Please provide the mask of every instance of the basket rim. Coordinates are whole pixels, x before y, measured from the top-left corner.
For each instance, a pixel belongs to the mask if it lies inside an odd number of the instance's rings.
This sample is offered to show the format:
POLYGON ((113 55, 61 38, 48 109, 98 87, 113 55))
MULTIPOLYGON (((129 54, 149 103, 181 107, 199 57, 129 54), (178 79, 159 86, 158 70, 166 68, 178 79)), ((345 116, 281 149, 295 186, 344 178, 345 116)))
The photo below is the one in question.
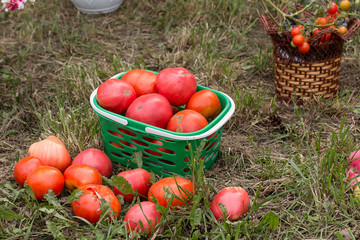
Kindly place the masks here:
MULTIPOLYGON (((214 133, 222 127, 228 121, 235 111, 235 104, 231 97, 226 94, 222 92, 199 85, 196 86, 202 90, 206 89, 210 90, 221 96, 225 98, 226 103, 223 109, 217 117, 208 125, 204 128, 198 131, 191 133, 178 133, 174 132, 164 129, 160 128, 135 120, 126 117, 122 115, 111 112, 105 109, 98 105, 96 98, 98 87, 93 91, 90 97, 90 104, 94 111, 101 117, 103 117, 115 122, 133 129, 136 131, 142 131, 142 129, 136 129, 131 127, 131 123, 136 123, 144 127, 145 133, 156 135, 160 137, 164 137, 169 139, 180 140, 192 140, 201 139, 209 136, 214 133)), ((120 78, 127 72, 122 72, 113 76, 112 78, 120 78)))

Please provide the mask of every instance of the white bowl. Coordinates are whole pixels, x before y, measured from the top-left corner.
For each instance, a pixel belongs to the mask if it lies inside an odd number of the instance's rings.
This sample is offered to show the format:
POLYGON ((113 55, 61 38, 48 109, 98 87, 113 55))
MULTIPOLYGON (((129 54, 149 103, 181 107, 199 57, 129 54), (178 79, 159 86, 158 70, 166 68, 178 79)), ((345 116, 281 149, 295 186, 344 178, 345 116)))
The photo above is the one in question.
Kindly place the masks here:
POLYGON ((71 1, 78 10, 83 13, 88 14, 98 14, 109 13, 115 11, 119 8, 123 1, 124 0, 71 0, 71 1))

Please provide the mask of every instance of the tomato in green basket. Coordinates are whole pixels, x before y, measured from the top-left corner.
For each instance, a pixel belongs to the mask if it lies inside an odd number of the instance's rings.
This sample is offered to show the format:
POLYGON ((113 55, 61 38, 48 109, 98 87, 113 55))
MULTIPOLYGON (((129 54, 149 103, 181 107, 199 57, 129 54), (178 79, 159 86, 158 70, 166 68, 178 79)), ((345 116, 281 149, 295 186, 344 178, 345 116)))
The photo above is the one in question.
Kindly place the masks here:
POLYGON ((130 104, 135 100, 136 96, 136 92, 134 88, 128 83, 122 80, 113 78, 114 79, 109 79, 102 83, 99 87, 97 91, 97 95, 96 97, 97 101, 101 107, 107 110, 115 113, 120 114, 124 113, 130 104))
POLYGON ((156 81, 156 88, 158 93, 166 97, 173 106, 180 106, 185 105, 190 98, 196 91, 197 86, 197 82, 195 78, 191 72, 186 69, 181 67, 175 68, 167 68, 159 72, 156 81))
POLYGON ((182 177, 176 176, 174 177, 170 177, 164 178, 155 183, 150 187, 148 195, 148 199, 150 202, 154 202, 154 197, 160 205, 166 207, 169 202, 170 196, 175 196, 171 204, 172 207, 181 206, 185 206, 190 200, 190 198, 194 191, 194 187, 192 182, 182 177))
POLYGON ((219 99, 215 93, 213 91, 205 89, 197 92, 191 96, 189 100, 186 105, 186 109, 189 109, 194 110, 198 112, 208 119, 209 118, 215 118, 221 111, 221 105, 219 99))
POLYGON ((156 82, 157 74, 144 70, 135 69, 128 72, 124 74, 121 78, 121 80, 123 80, 127 82, 134 87, 134 88, 138 97, 145 94, 156 93, 156 88, 155 86, 156 82))
POLYGON ((172 116, 173 110, 167 98, 159 94, 155 93, 152 93, 141 96, 134 100, 134 101, 128 108, 126 112, 126 117, 135 120, 154 126, 161 128, 165 128, 169 120, 172 116))
POLYGON ((167 126, 167 130, 168 130, 181 133, 188 133, 197 131, 202 129, 208 125, 208 122, 204 116, 197 112, 193 110, 187 109, 180 111, 173 116, 169 121, 167 126))

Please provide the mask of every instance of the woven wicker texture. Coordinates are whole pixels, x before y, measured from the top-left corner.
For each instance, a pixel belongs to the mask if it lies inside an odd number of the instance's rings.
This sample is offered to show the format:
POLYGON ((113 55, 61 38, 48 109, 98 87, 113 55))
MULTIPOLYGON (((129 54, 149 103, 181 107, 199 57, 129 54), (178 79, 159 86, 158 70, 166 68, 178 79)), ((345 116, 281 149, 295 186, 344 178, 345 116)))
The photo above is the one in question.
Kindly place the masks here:
MULTIPOLYGON (((348 32, 342 36, 337 30, 330 28, 323 29, 317 34, 309 38, 310 51, 305 54, 300 53, 297 48, 291 46, 292 37, 290 31, 284 31, 280 34, 279 29, 272 19, 265 15, 260 15, 259 18, 266 32, 271 38, 274 48, 273 52, 275 63, 275 91, 278 98, 286 102, 291 102, 295 94, 299 102, 310 99, 314 96, 320 96, 325 98, 329 98, 335 96, 338 90, 341 58, 344 41, 348 39, 357 31, 360 26, 360 20, 356 18, 351 20, 348 24, 348 32), (320 41, 327 36, 331 38, 327 41, 320 41)), ((301 16, 301 20, 305 21, 312 16, 309 12, 304 11, 301 16)), ((304 7, 296 3, 295 9, 299 10, 304 7)), ((287 7, 282 10, 287 13, 287 7)))

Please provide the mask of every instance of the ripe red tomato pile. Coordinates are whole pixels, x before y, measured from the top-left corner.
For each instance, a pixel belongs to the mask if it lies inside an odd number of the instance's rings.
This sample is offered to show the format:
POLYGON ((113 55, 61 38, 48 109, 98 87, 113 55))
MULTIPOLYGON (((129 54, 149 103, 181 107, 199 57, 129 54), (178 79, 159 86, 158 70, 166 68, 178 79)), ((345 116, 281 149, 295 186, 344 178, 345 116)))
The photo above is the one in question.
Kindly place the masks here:
MULTIPOLYGON (((28 156, 17 162, 14 168, 14 179, 23 188, 25 183, 33 190, 35 198, 39 201, 45 200, 47 192, 51 191, 57 196, 67 193, 63 189, 65 185, 68 194, 76 190, 83 193, 78 199, 71 202, 71 206, 75 218, 95 224, 101 219, 108 221, 113 221, 119 218, 122 209, 127 209, 124 219, 128 233, 135 231, 147 236, 154 232, 162 222, 161 205, 164 209, 170 204, 170 211, 178 211, 183 207, 190 207, 195 191, 195 186, 191 181, 180 176, 166 177, 155 182, 149 172, 140 168, 120 172, 106 181, 109 186, 104 185, 102 177, 110 177, 112 173, 112 163, 104 152, 93 148, 82 151, 71 161, 68 157, 68 152, 64 143, 58 138, 51 136, 30 146, 31 152, 38 156, 28 156), (130 206, 122 207, 119 198, 123 199, 130 206), (105 209, 109 216, 102 219, 101 215, 105 209), (48 157, 51 150, 53 156, 59 156, 52 159, 48 157), (39 156, 45 157, 46 161, 43 161, 39 156)), ((222 221, 226 218, 230 221, 236 221, 242 218, 248 211, 250 202, 248 193, 242 187, 229 187, 221 190, 214 198, 211 203, 211 210, 215 218, 222 221), (221 206, 225 206, 226 210, 221 206)), ((213 112, 219 111, 215 109, 213 112)))
MULTIPOLYGON (((323 17, 316 18, 315 23, 318 28, 312 29, 311 34, 306 33, 310 30, 305 31, 304 26, 300 25, 301 24, 294 26, 291 30, 292 40, 291 44, 293 47, 297 47, 299 52, 305 54, 310 51, 310 46, 308 43, 308 39, 318 34, 322 34, 322 29, 331 28, 336 29, 341 35, 346 34, 348 30, 347 27, 347 23, 343 17, 347 14, 340 15, 338 11, 346 12, 350 9, 351 5, 350 1, 346 0, 342 0, 338 6, 335 2, 331 2, 327 11, 328 15, 323 17), (308 35, 308 37, 305 36, 308 35)), ((331 40, 331 34, 329 33, 321 37, 320 42, 325 42, 331 40)), ((360 1, 356 1, 359 6, 360 1)))
POLYGON ((124 74, 121 79, 109 79, 100 85, 97 92, 97 101, 101 107, 112 112, 125 115, 128 118, 161 128, 176 132, 185 133, 197 131, 203 128, 221 112, 221 105, 217 96, 213 91, 207 90, 196 92, 197 86, 197 82, 193 74, 186 69, 181 67, 175 68, 166 68, 157 74, 144 70, 132 70, 124 74))

